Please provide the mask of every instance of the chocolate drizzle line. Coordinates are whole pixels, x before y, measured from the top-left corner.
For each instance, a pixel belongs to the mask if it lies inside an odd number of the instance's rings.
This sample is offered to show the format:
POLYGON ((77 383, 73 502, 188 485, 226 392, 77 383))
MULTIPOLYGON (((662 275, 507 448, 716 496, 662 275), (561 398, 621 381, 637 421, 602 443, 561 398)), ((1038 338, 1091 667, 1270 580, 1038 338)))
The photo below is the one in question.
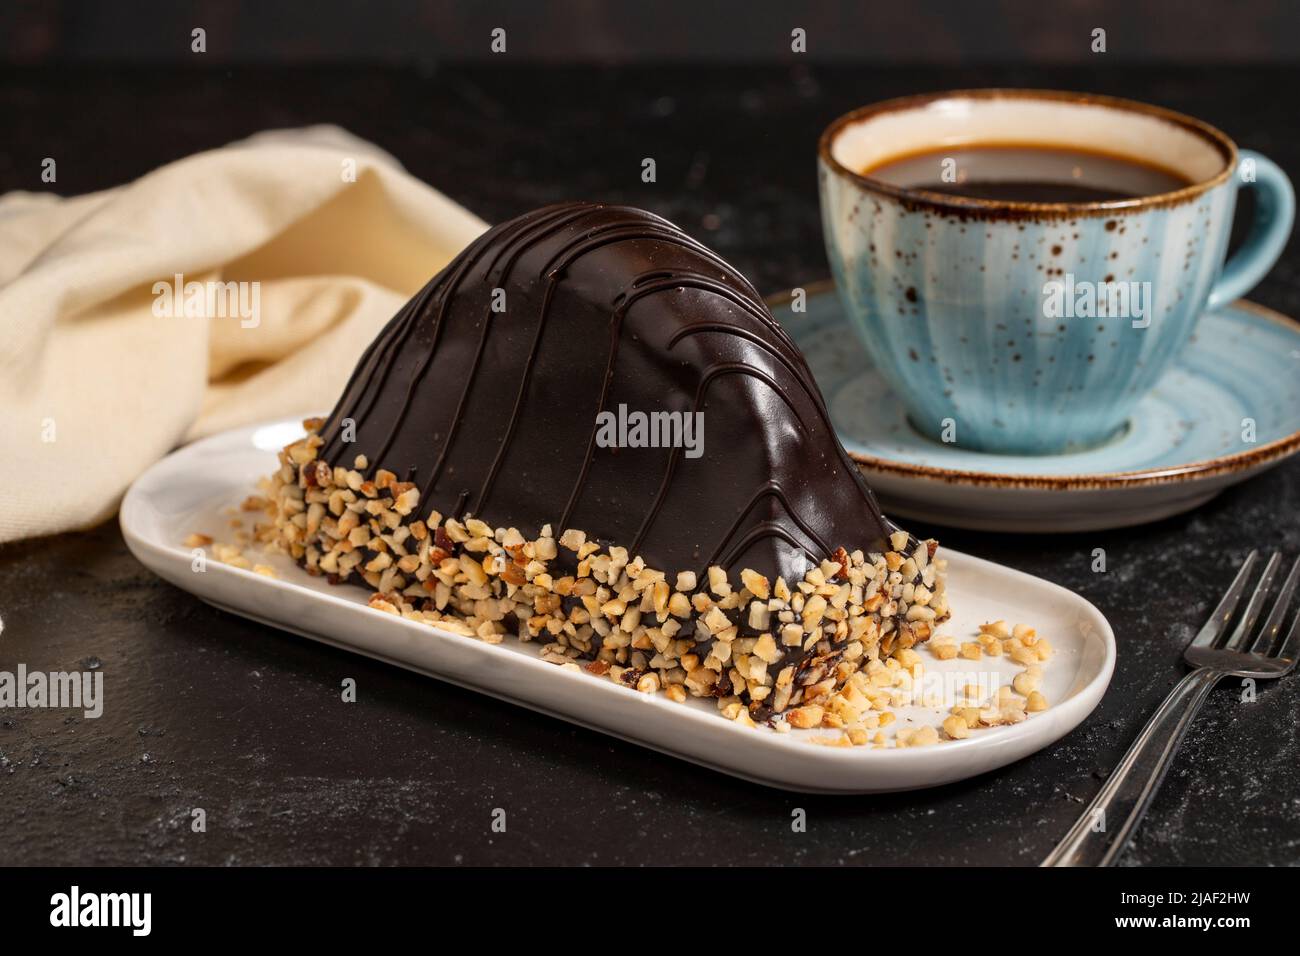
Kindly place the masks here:
POLYGON ((432 280, 391 320, 363 356, 322 430, 321 459, 350 468, 357 453, 368 456, 368 477, 380 467, 419 482, 422 513, 468 514, 533 535, 545 524, 582 529, 588 538, 627 547, 655 568, 703 572, 711 563, 799 581, 807 558, 828 559, 834 547, 881 551, 894 526, 882 516, 871 493, 834 435, 826 407, 804 359, 749 283, 715 254, 658 216, 628 207, 571 202, 538 210, 489 230, 432 280), (691 458, 683 448, 599 448, 597 414, 622 407, 631 413, 703 413, 703 455, 691 458), (343 424, 355 421, 356 442, 343 442, 343 424), (493 312, 498 289, 505 292, 505 312, 493 312))

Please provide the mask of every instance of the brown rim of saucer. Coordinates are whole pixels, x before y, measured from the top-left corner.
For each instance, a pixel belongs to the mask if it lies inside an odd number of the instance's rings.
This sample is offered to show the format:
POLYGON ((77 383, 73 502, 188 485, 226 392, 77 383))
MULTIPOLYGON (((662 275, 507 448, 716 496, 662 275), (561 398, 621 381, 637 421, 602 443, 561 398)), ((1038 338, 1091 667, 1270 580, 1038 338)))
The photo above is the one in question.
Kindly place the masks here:
MULTIPOLYGON (((1209 478, 1243 471, 1283 459, 1300 449, 1300 429, 1288 435, 1252 450, 1189 463, 1171 468, 1070 475, 1036 476, 1018 476, 920 465, 846 451, 858 467, 901 477, 963 485, 1048 490, 1114 490, 1118 485, 1126 488, 1157 485, 1209 478)), ((1240 298, 1230 305, 1251 312, 1275 324, 1297 331, 1297 322, 1273 309, 1240 298)), ((835 292, 833 280, 826 279, 801 285, 808 297, 835 292)), ((787 304, 793 297, 793 292, 783 292, 764 297, 770 309, 787 304)))
POLYGON ((824 131, 818 141, 818 156, 826 168, 858 184, 867 191, 890 197, 910 209, 924 209, 947 215, 985 220, 1050 219, 1119 215, 1189 202, 1229 179, 1237 165, 1237 146, 1226 134, 1201 120, 1158 106, 1108 95, 1052 90, 991 88, 950 91, 901 97, 867 105, 838 117, 824 131), (849 169, 832 156, 831 143, 844 128, 883 113, 914 109, 934 102, 952 99, 1033 99, 1095 105, 1145 114, 1174 124, 1211 142, 1224 158, 1225 165, 1214 177, 1171 192, 1131 199, 1083 203, 1042 203, 992 200, 935 193, 927 190, 892 185, 849 169))

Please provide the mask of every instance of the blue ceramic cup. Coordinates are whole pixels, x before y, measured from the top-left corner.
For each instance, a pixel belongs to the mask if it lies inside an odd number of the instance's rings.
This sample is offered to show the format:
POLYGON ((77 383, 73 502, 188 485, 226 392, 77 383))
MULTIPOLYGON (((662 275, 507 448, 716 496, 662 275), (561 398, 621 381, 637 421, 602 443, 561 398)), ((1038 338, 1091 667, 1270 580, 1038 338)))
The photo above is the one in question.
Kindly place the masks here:
POLYGON ((862 108, 831 123, 818 144, 821 209, 829 258, 842 302, 874 364, 906 405, 913 427, 934 439, 984 451, 1044 454, 1097 445, 1122 430, 1136 401, 1153 386, 1191 336, 1199 316, 1246 294, 1271 268, 1287 242, 1294 215, 1294 192, 1285 174, 1262 155, 1239 151, 1227 135, 1197 120, 1153 106, 1108 97, 1048 91, 976 90, 904 98, 862 108), (1169 171, 1178 177, 1174 191, 1099 202, 1026 202, 973 198, 885 182, 869 174, 898 157, 939 155, 985 144, 1095 153, 1169 171), (1224 263, 1238 191, 1242 186, 1256 190, 1256 211, 1244 245, 1224 263))

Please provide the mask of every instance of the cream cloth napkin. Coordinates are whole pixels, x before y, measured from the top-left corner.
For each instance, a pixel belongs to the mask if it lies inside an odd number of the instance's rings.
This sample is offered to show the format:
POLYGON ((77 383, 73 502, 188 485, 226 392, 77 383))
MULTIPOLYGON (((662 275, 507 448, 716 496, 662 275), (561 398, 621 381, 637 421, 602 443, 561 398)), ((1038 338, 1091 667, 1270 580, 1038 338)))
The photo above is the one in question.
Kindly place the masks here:
POLYGON ((332 406, 365 346, 408 298, 486 227, 481 220, 410 175, 383 151, 332 126, 269 133, 172 163, 120 188, 72 198, 16 191, 0 198, 0 542, 90 526, 111 516, 130 481, 182 442, 245 423, 332 406), (177 275, 205 293, 201 304, 186 316, 186 294, 171 303, 159 283, 174 289, 177 275), (208 283, 237 283, 243 301, 208 283))

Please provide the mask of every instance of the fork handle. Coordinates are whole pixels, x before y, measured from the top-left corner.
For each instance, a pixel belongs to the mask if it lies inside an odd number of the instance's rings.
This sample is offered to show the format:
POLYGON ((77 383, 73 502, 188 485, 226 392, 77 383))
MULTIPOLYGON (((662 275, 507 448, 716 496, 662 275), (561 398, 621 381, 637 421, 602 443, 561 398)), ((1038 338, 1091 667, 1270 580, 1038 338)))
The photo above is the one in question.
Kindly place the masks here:
POLYGON ((1185 676, 1173 689, 1147 724, 1092 802, 1065 837, 1041 865, 1046 867, 1109 866, 1113 864, 1147 809, 1162 781, 1191 722, 1224 672, 1211 668, 1198 668, 1185 676))

